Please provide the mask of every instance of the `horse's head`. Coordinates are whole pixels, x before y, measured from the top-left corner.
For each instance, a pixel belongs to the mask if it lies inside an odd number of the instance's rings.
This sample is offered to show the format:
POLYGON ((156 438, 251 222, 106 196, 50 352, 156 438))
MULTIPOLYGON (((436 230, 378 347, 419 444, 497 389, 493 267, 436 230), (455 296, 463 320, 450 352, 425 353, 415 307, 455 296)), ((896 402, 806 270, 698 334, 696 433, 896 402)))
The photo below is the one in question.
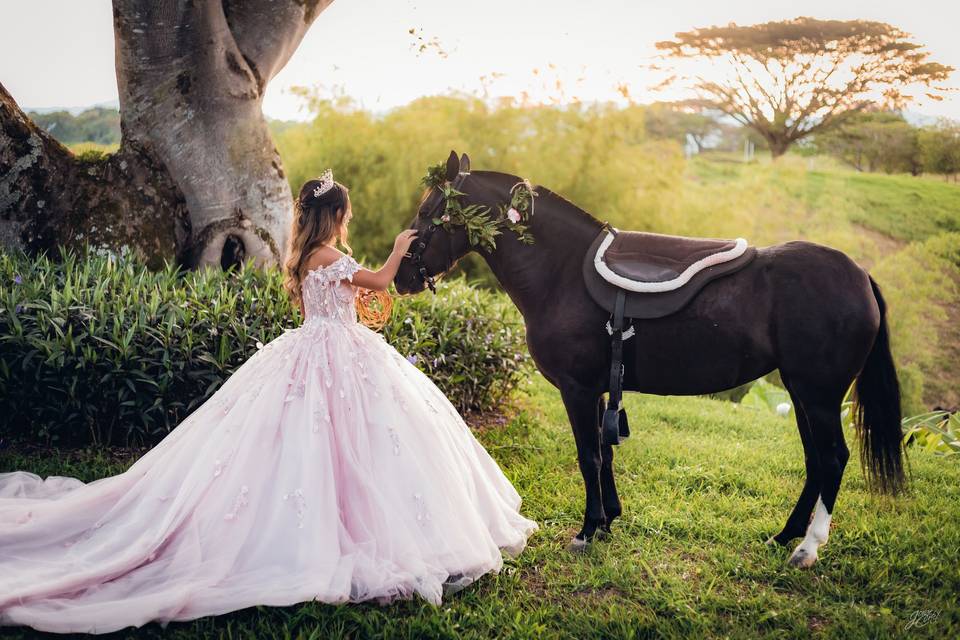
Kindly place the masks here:
MULTIPOLYGON (((420 293, 427 287, 434 289, 434 280, 447 272, 466 254, 472 249, 466 230, 463 226, 442 224, 446 201, 442 188, 434 184, 425 192, 410 228, 417 230, 417 237, 402 261, 394 280, 397 291, 402 294, 420 293)), ((452 150, 446 164, 444 184, 468 195, 461 197, 461 202, 466 203, 469 199, 469 186, 477 180, 470 178, 470 161, 466 154, 460 157, 452 150)))

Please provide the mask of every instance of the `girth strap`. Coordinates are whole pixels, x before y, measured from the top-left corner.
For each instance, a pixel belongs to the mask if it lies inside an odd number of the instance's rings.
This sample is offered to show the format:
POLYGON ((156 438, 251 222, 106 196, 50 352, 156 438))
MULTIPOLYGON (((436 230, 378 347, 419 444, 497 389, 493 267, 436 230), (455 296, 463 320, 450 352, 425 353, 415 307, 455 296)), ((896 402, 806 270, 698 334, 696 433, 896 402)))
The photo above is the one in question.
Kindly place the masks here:
POLYGON ((623 365, 624 315, 626 292, 620 289, 617 293, 611 328, 611 352, 612 350, 609 390, 609 398, 602 422, 602 444, 607 445, 616 445, 620 443, 620 435, 628 435, 625 419, 623 423, 623 429, 626 433, 621 434, 622 391, 624 370, 623 365))

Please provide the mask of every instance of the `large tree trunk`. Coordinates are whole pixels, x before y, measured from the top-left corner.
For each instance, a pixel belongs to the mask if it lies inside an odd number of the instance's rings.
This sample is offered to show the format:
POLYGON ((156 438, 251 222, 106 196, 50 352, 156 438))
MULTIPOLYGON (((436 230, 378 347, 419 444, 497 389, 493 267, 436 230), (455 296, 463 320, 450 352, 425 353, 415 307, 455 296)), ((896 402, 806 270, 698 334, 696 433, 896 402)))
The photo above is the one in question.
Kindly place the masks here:
POLYGON ((771 153, 771 157, 775 160, 784 155, 787 151, 792 143, 792 140, 787 139, 774 136, 768 136, 766 137, 771 153))
POLYGON ((91 165, 75 159, 68 151, 30 123, 5 91, 0 96, 0 242, 34 251, 84 239, 113 248, 125 245, 153 259, 172 257, 185 266, 230 265, 251 256, 258 264, 275 263, 284 256, 291 210, 291 194, 260 107, 266 86, 294 52, 312 21, 332 0, 114 0, 114 28, 123 138, 119 153, 91 165), (115 239, 102 236, 106 228, 123 230, 115 239))

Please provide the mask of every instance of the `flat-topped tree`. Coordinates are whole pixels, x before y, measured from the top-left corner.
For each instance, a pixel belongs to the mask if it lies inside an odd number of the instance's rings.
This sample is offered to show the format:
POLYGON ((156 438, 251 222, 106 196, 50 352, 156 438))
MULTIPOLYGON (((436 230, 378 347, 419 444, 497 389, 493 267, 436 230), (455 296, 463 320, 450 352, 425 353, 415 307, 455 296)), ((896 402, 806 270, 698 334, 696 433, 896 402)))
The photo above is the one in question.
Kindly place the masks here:
POLYGON ((678 102, 657 102, 648 106, 645 115, 645 127, 652 137, 672 139, 684 144, 691 141, 695 144, 698 152, 702 152, 709 139, 721 133, 725 126, 712 114, 697 102, 680 101, 678 102))
POLYGON ((115 249, 126 246, 155 264, 165 257, 188 266, 231 265, 250 257, 260 264, 278 263, 284 252, 293 200, 260 105, 268 83, 288 61, 313 21, 333 0, 113 0, 116 63, 123 138, 118 153, 98 158, 77 158, 29 119, 0 85, 0 246, 22 248, 34 252, 86 242, 115 249))
POLYGON ((940 99, 945 81, 954 68, 931 61, 921 45, 911 41, 910 35, 888 24, 863 20, 841 21, 802 17, 791 20, 744 26, 734 24, 702 28, 675 34, 675 39, 656 43, 667 58, 679 61, 705 59, 711 63, 710 71, 674 75, 669 82, 687 80, 703 106, 718 109, 755 131, 767 141, 774 157, 784 154, 792 143, 828 128, 870 105, 901 109, 921 92, 934 99, 940 99))

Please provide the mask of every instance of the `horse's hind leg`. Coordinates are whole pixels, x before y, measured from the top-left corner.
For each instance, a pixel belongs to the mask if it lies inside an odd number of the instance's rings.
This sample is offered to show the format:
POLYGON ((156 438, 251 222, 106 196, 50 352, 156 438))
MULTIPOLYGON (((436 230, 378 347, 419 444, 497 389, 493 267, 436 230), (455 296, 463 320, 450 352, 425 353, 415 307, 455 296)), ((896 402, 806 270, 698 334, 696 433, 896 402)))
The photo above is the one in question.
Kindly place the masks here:
MULTIPOLYGON (((604 522, 601 526, 601 530, 609 533, 613 520, 621 515, 622 507, 616 488, 613 464, 613 446, 609 444, 601 444, 601 461, 600 478, 602 502, 605 518, 604 522)), ((597 417, 598 425, 602 423, 602 417, 606 407, 605 399, 601 396, 598 402, 598 412, 597 417)))
POLYGON ((807 527, 804 538, 791 555, 789 561, 791 565, 804 568, 812 566, 816 562, 818 548, 827 542, 832 515, 845 467, 849 457, 849 452, 844 439, 840 417, 840 409, 842 393, 816 393, 816 400, 805 403, 805 411, 812 429, 814 448, 818 458, 819 474, 819 493, 813 518, 807 527))
POLYGON ((824 389, 790 380, 785 380, 794 402, 799 430, 804 447, 807 478, 799 499, 784 528, 773 540, 785 546, 791 539, 804 535, 803 539, 793 552, 789 560, 791 565, 807 568, 816 562, 818 548, 827 541, 831 519, 842 477, 849 455, 843 435, 840 419, 840 405, 844 391, 824 389), (809 515, 814 508, 813 519, 809 515))
MULTIPOLYGON (((805 534, 808 523, 819 493, 820 484, 819 461, 815 447, 812 429, 802 401, 797 394, 790 391, 798 427, 804 451, 806 478, 798 500, 785 525, 780 532, 768 540, 768 544, 774 542, 786 547, 792 540, 805 534)), ((785 381, 789 390, 789 382, 785 381)))

